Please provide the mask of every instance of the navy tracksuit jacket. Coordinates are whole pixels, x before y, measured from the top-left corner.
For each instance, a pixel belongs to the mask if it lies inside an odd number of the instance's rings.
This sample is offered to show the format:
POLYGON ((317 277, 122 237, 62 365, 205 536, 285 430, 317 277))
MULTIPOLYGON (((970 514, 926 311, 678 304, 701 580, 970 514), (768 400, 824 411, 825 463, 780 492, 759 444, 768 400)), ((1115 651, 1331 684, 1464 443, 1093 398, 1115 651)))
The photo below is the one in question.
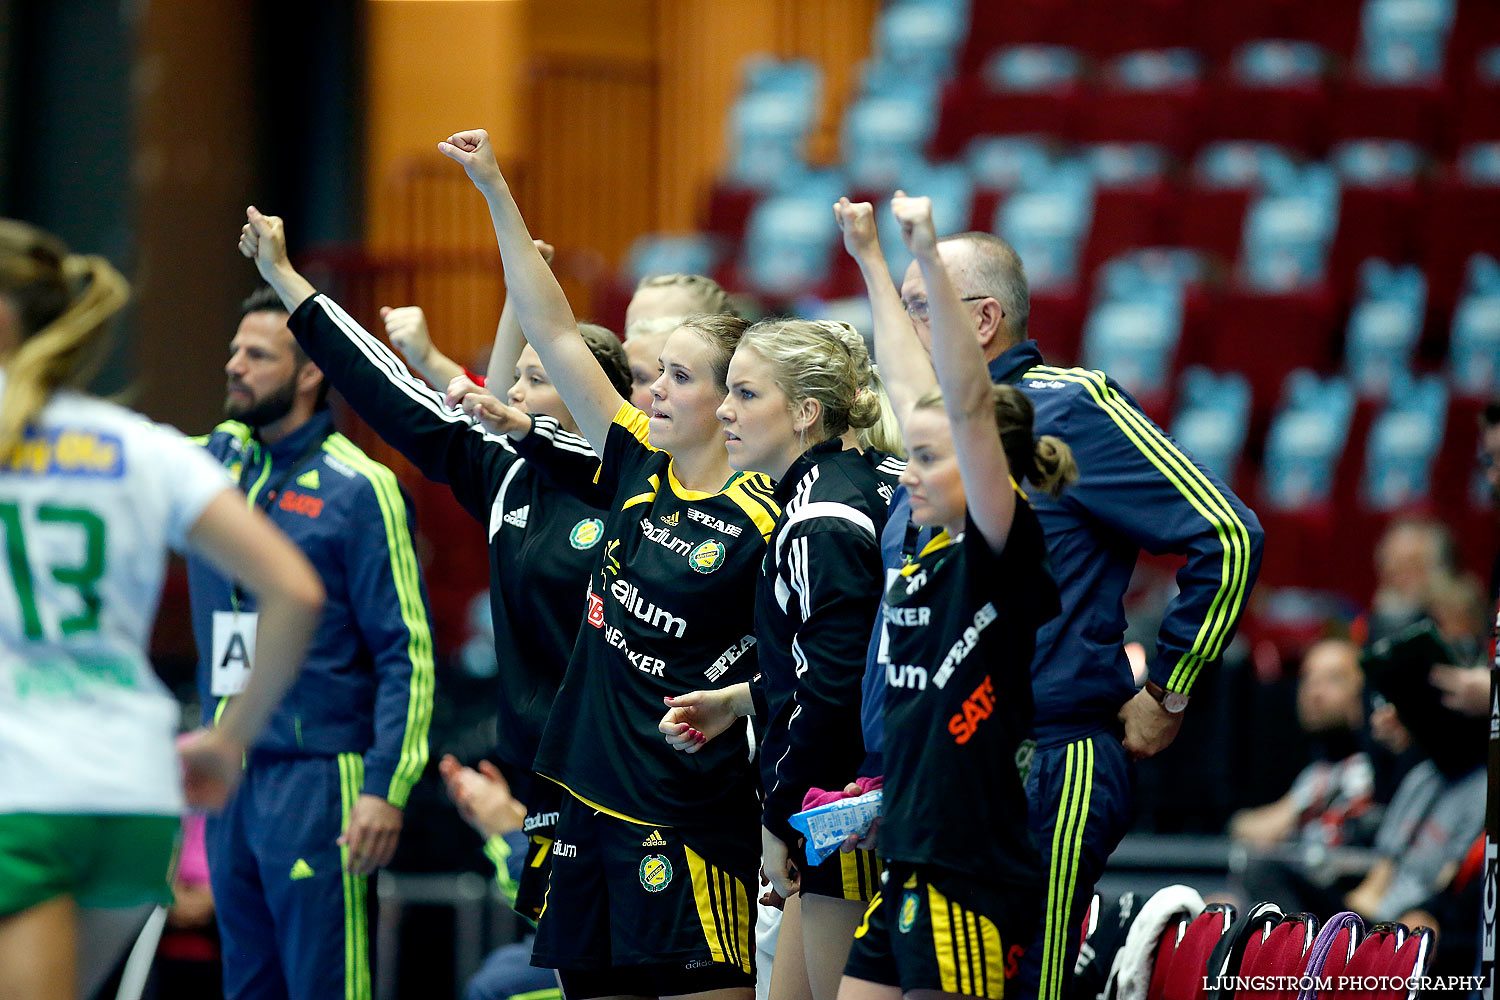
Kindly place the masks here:
MULTIPOLYGON (((360 794, 374 795, 402 808, 427 762, 434 675, 427 600, 412 544, 410 506, 392 473, 335 431, 326 410, 268 448, 243 423, 225 421, 201 442, 310 559, 328 594, 321 619, 299 675, 248 755, 245 778, 223 813, 208 820, 207 849, 223 949, 225 996, 234 1000, 370 997, 369 880, 344 871, 344 850, 336 843, 360 794)), ((211 692, 214 612, 254 611, 254 601, 200 558, 188 559, 194 633, 199 651, 198 684, 205 724, 212 724, 224 706, 211 692)))

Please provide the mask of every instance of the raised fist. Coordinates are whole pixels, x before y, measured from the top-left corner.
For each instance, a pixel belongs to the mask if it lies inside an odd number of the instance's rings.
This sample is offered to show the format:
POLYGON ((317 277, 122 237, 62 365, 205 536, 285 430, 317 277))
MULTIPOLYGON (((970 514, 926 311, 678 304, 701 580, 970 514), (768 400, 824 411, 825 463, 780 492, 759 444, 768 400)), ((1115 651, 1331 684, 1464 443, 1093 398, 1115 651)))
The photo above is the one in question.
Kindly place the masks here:
POLYGON ((833 207, 835 217, 842 232, 846 251, 853 257, 858 258, 862 255, 872 252, 878 255, 880 251, 872 204, 865 202, 853 203, 848 197, 843 197, 833 207))
POLYGON ((483 128, 455 133, 438 144, 439 152, 462 165, 473 184, 482 191, 504 185, 504 179, 499 169, 487 132, 483 128))
POLYGON ((486 389, 477 385, 465 374, 454 378, 449 384, 445 398, 448 405, 459 408, 472 419, 493 434, 505 434, 523 436, 531 430, 531 420, 529 415, 499 400, 486 389))
POLYGON ((915 257, 930 256, 936 251, 936 235, 932 217, 932 205, 929 197, 909 197, 902 191, 897 191, 891 201, 891 209, 901 228, 902 239, 910 253, 915 257))
POLYGON ((396 308, 382 307, 380 313, 389 341, 408 359, 417 363, 423 362, 433 350, 433 346, 423 310, 415 305, 396 308))
POLYGON ((260 274, 269 280, 270 274, 279 267, 288 263, 283 221, 280 217, 263 215, 254 205, 246 208, 247 223, 242 227, 239 242, 239 249, 244 256, 254 261, 260 274))

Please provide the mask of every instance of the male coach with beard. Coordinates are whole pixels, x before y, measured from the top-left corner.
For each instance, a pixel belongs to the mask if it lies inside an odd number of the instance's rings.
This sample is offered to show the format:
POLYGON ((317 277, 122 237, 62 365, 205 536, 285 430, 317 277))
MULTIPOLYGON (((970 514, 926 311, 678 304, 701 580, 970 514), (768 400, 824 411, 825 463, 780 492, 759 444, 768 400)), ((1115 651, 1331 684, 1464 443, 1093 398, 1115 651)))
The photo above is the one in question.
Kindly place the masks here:
MULTIPOLYGON (((328 599, 300 676, 247 756, 244 779, 221 815, 209 818, 206 842, 223 952, 225 996, 231 1000, 365 999, 371 996, 370 878, 395 853, 407 796, 426 765, 434 679, 427 601, 412 544, 410 507, 394 476, 334 430, 322 374, 300 350, 286 325, 287 311, 268 287, 247 298, 226 366, 225 421, 200 441, 257 504, 300 546, 321 575, 328 599)), ((256 615, 252 598, 202 560, 188 560, 194 634, 199 649, 198 686, 206 725, 212 725, 229 699, 242 689, 254 661, 256 615)))

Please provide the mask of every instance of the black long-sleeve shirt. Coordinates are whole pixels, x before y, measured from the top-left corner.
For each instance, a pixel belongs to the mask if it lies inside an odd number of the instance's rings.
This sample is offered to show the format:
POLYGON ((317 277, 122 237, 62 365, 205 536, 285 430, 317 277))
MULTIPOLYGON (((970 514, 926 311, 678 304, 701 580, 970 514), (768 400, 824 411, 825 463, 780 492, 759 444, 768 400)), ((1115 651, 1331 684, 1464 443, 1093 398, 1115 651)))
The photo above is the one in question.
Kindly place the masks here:
POLYGON ((809 787, 841 788, 855 777, 866 754, 860 728, 861 683, 865 664, 864 646, 879 609, 883 582, 879 541, 886 517, 889 475, 901 463, 886 456, 845 451, 836 439, 814 447, 797 459, 777 486, 776 499, 783 511, 770 540, 757 587, 755 617, 765 715, 760 725, 762 782, 766 794, 762 824, 791 845, 797 841, 788 818, 800 809, 809 787))
MULTIPOLYGON (((446 406, 442 395, 411 374, 395 355, 325 295, 316 295, 300 305, 288 322, 302 349, 366 422, 431 480, 449 485, 460 504, 487 529, 490 570, 490 597, 499 672, 497 754, 506 762, 530 770, 545 723, 583 620, 586 584, 604 536, 603 512, 556 486, 538 467, 519 456, 504 437, 488 434, 459 410, 446 406)), ((584 452, 596 463, 586 439, 558 430, 554 420, 537 418, 564 447, 584 452)), ((466 534, 453 542, 473 544, 466 534)))

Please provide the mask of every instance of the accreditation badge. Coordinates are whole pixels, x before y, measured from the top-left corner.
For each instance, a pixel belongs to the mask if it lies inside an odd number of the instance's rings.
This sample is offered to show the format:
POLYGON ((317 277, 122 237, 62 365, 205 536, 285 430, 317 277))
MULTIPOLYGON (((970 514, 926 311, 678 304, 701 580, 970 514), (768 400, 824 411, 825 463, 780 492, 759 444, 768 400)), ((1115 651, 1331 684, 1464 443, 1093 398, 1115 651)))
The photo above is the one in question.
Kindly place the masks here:
POLYGON ((247 684, 254 660, 258 618, 257 612, 217 611, 213 613, 212 634, 211 694, 216 697, 228 697, 241 693, 247 684))

